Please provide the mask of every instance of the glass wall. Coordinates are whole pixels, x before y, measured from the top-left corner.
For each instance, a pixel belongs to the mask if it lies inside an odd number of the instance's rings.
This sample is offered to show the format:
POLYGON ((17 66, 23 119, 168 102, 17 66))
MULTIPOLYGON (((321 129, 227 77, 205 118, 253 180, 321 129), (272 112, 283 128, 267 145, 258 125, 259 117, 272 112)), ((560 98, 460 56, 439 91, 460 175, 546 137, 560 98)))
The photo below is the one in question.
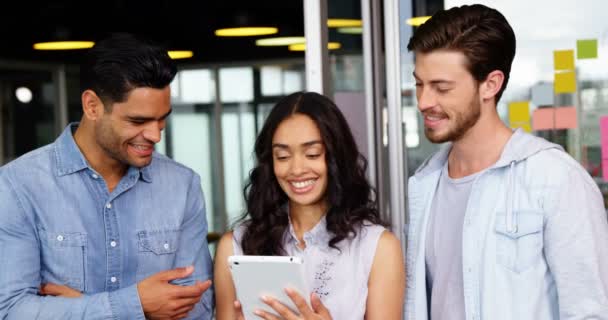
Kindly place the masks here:
POLYGON ((289 63, 234 66, 227 67, 217 66, 205 68, 180 70, 171 86, 173 109, 166 128, 163 139, 156 150, 190 167, 201 176, 201 181, 207 205, 207 216, 210 232, 222 233, 234 223, 245 211, 243 192, 250 171, 254 164, 253 146, 258 132, 272 106, 284 95, 304 89, 304 67, 302 62, 293 61, 289 63))

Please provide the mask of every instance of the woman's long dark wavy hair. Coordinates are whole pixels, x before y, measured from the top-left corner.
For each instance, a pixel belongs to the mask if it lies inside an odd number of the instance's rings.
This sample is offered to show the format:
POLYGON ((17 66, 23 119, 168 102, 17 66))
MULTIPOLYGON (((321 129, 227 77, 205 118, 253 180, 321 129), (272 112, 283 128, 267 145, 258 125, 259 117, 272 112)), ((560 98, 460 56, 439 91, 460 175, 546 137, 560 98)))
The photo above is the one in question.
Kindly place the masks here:
POLYGON ((321 134, 326 151, 326 161, 328 176, 328 184, 325 196, 328 206, 328 211, 326 217, 327 229, 332 235, 328 246, 338 249, 337 244, 348 237, 356 236, 359 227, 364 223, 386 225, 379 216, 374 191, 366 178, 367 161, 360 153, 345 118, 335 104, 325 96, 311 92, 296 92, 280 100, 271 111, 255 143, 256 166, 250 173, 250 179, 244 190, 244 194, 247 205, 247 211, 240 220, 247 225, 240 243, 245 255, 284 255, 285 251, 282 245, 284 234, 288 229, 287 196, 280 187, 274 174, 273 166, 272 145, 273 136, 280 123, 294 114, 302 114, 311 118, 316 124, 321 134))

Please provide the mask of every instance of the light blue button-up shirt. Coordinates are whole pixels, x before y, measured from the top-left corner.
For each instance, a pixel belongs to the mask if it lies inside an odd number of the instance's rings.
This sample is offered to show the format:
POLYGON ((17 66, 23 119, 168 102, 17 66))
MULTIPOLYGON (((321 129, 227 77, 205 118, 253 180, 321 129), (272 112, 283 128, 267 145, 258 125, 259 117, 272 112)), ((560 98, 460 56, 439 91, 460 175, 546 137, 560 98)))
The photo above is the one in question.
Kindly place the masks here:
MULTIPOLYGON (((559 146, 518 129, 513 134, 496 163, 475 177, 467 203, 462 230, 462 273, 465 319, 470 320, 578 320, 584 319, 608 320, 608 221, 601 192, 586 170, 559 146)), ((432 205, 443 168, 446 164, 451 147, 449 143, 425 162, 409 180, 408 188, 409 202, 409 216, 407 266, 407 291, 405 314, 407 320, 428 320, 429 295, 426 286, 425 242, 432 205)))
MULTIPOLYGON (((189 285, 212 278, 212 264, 206 239, 207 227, 204 202, 199 176, 190 169, 156 153, 150 165, 141 169, 130 167, 115 189, 110 193, 103 178, 90 167, 74 141, 72 133, 78 124, 70 124, 53 144, 35 150, 0 168, 0 319, 145 319, 137 291, 138 282, 160 271, 191 265, 196 268, 192 276, 172 282, 178 284, 189 285), (40 285, 46 283, 62 284, 84 293, 80 298, 45 297, 37 295, 40 285)), ((188 318, 209 320, 212 316, 213 292, 208 290, 188 318)))

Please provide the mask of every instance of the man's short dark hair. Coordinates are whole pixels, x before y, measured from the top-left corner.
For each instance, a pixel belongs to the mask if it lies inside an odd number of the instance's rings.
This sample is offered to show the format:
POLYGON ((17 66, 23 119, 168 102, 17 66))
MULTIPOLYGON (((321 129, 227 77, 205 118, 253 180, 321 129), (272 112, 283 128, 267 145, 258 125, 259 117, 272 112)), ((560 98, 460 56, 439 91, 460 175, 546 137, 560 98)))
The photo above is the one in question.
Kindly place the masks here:
POLYGON ((499 11, 479 4, 465 5, 438 12, 416 30, 408 45, 408 50, 416 52, 427 53, 437 50, 450 50, 462 52, 467 60, 467 69, 478 82, 483 82, 491 71, 498 70, 503 71, 505 78, 502 86, 496 95, 495 101, 498 102, 508 82, 512 63, 516 49, 516 41, 514 32, 504 16, 499 11))
POLYGON ((158 44, 148 39, 140 38, 134 35, 123 33, 115 33, 95 44, 93 48, 88 51, 80 67, 80 83, 82 91, 89 89, 94 91, 102 101, 106 110, 111 111, 112 103, 125 101, 132 90, 141 87, 147 87, 161 89, 170 84, 177 72, 177 68, 169 56, 167 50, 158 44))

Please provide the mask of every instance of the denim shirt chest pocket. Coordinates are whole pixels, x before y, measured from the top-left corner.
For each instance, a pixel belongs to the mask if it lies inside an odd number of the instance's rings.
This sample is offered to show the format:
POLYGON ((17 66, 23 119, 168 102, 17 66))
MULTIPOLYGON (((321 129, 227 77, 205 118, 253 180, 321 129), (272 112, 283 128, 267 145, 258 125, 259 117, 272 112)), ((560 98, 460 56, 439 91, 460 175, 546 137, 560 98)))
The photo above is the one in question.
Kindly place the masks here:
POLYGON ((140 281, 158 272, 174 268, 175 256, 178 250, 180 230, 169 229, 171 230, 144 230, 138 232, 138 247, 137 270, 137 281, 140 281))
POLYGON ((516 273, 522 273, 538 263, 542 261, 543 249, 543 239, 544 217, 541 211, 522 210, 513 212, 516 223, 516 227, 510 230, 507 226, 507 216, 503 213, 498 213, 496 217, 495 227, 496 239, 496 258, 498 263, 504 267, 516 273))
POLYGON ((42 283, 54 283, 68 286, 79 291, 84 292, 86 288, 86 281, 85 274, 87 263, 87 234, 82 232, 48 231, 40 228, 38 231, 41 243, 41 279, 42 283))

